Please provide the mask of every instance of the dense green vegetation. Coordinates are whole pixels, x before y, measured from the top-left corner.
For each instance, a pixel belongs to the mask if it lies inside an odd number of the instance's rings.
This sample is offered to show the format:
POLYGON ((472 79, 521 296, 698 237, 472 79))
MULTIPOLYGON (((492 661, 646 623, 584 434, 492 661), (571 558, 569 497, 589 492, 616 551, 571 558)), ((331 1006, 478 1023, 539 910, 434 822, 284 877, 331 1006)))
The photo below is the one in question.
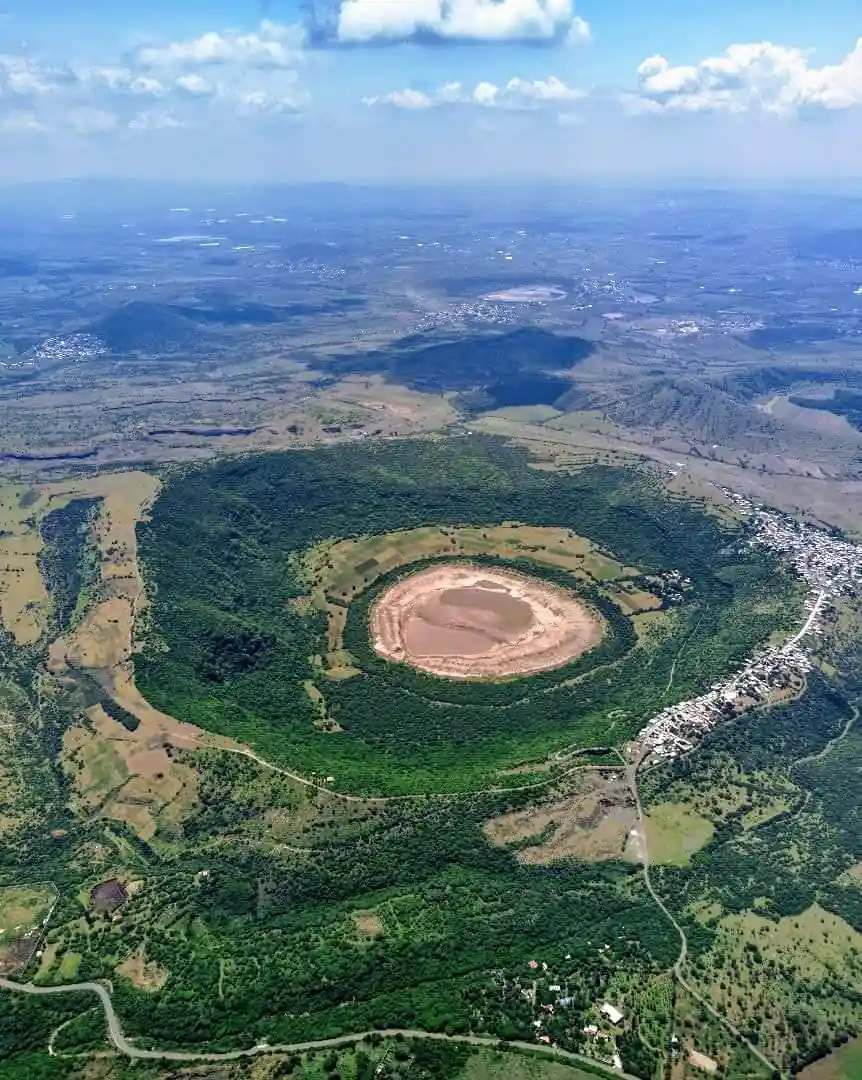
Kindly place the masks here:
POLYGON ((857 946, 819 941, 804 936, 825 923, 820 909, 841 916, 850 926, 862 931, 862 890, 849 873, 862 859, 862 730, 849 724, 859 689, 855 677, 845 679, 840 691, 818 676, 800 701, 747 717, 711 734, 693 754, 645 776, 641 795, 651 802, 691 801, 717 826, 712 842, 684 868, 664 867, 653 871, 655 883, 689 933, 689 952, 696 983, 726 987, 751 982, 767 986, 765 1008, 746 1000, 742 989, 738 1002, 749 1036, 796 1069, 828 1052, 835 1042, 862 1029, 862 973, 857 946), (753 912, 766 922, 737 938, 726 933, 726 917, 753 912), (774 812, 752 817, 752 808, 762 791, 776 799, 774 812), (785 944, 777 952, 769 947, 768 926, 775 926, 785 944), (821 952, 827 967, 822 971, 816 966, 821 952))
MULTIPOLYGON (((372 1035, 364 1042, 315 1051, 263 1055, 244 1060, 214 1063, 209 1065, 103 1058, 97 1062, 81 1054, 82 1044, 67 1039, 65 1034, 76 1026, 76 1020, 55 1040, 56 1056, 30 1051, 15 1053, 2 1060, 4 1080, 92 1080, 95 1075, 101 1080, 288 1080, 460 1080, 594 1080, 595 1076, 608 1077, 607 1069, 564 1063, 551 1056, 511 1048, 503 1050, 404 1037, 384 1038, 372 1035)), ((47 1019, 52 1013, 43 998, 42 1011, 47 1019)))
POLYGON ((58 632, 67 631, 74 622, 76 614, 86 604, 86 592, 98 578, 98 562, 90 534, 90 527, 99 499, 74 499, 66 505, 46 514, 41 523, 41 535, 44 546, 39 559, 40 570, 52 601, 52 624, 58 632))
MULTIPOLYGON (((599 467, 571 475, 532 469, 524 452, 488 438, 460 439, 341 447, 226 461, 177 473, 168 481, 139 537, 153 600, 150 645, 135 664, 140 689, 160 708, 212 730, 240 738, 275 760, 335 776, 342 791, 433 791, 477 788, 503 767, 574 744, 603 745, 629 737, 660 706, 698 692, 794 615, 794 584, 768 560, 743 552, 723 526, 693 505, 664 498, 645 474, 599 467), (678 570, 695 584, 667 631, 634 650, 631 628, 596 589, 589 597, 611 623, 608 642, 568 671, 538 675, 478 690, 378 662, 364 643, 365 614, 377 588, 358 600, 346 633, 364 674, 344 681, 328 680, 314 666, 313 656, 323 654, 324 615, 299 613, 289 602, 305 591, 287 558, 324 539, 383 533, 427 524, 490 525, 513 521, 568 527, 642 570, 678 570), (345 729, 336 736, 315 730, 316 707, 301 686, 314 679, 330 715, 345 729), (572 674, 586 674, 586 682, 571 683, 572 674)), ((583 591, 574 578, 558 570, 554 578, 583 591)))
POLYGON ((55 693, 47 685, 37 686, 43 653, 37 647, 18 645, 10 634, 0 627, 0 718, 14 718, 14 738, 10 739, 7 727, 0 760, 0 824, 4 828, 0 846, 0 885, 31 881, 45 881, 52 876, 51 869, 61 862, 67 846, 66 837, 60 835, 46 843, 46 836, 53 830, 65 831, 72 817, 65 803, 64 780, 58 758, 63 731, 78 703, 74 693, 71 702, 55 693))
MULTIPOLYGON (((618 743, 660 705, 693 694, 795 615, 795 583, 764 558, 744 553, 736 534, 693 504, 669 500, 640 472, 598 468, 571 475, 534 470, 522 453, 493 440, 467 438, 438 442, 367 445, 220 462, 174 473, 139 536, 154 601, 147 650, 136 666, 142 690, 162 708, 250 742, 267 755, 359 791, 476 789, 500 767, 565 746, 618 743), (344 638, 361 674, 334 681, 315 663, 326 629, 322 615, 292 603, 309 587, 297 575, 302 553, 320 541, 431 524, 486 525, 515 521, 570 528, 645 573, 677 569, 693 584, 644 639, 600 586, 521 559, 515 565, 575 590, 603 613, 610 634, 590 658, 554 672, 482 686, 445 681, 379 659, 366 640, 367 609, 392 577, 376 579, 350 606, 344 638), (315 683, 344 732, 319 733, 304 680, 315 683)), ((621 861, 591 864, 564 857, 548 867, 521 864, 516 847, 492 847, 482 829, 489 818, 533 805, 535 791, 347 803, 231 753, 172 751, 173 763, 196 770, 196 802, 144 840, 124 822, 70 812, 70 780, 57 765, 63 731, 97 700, 132 731, 134 718, 112 706, 86 671, 51 683, 39 652, 0 638, 9 681, 0 685, 0 704, 16 713, 18 746, 31 763, 27 825, 0 847, 0 882, 53 879, 60 892, 42 960, 25 973, 43 983, 109 978, 126 1032, 142 1046, 231 1049, 393 1026, 536 1041, 535 1019, 559 1046, 592 1052, 583 1025, 599 1021, 598 1004, 613 1000, 627 1015, 615 1042, 627 1069, 649 1080, 664 1076, 670 1032, 692 1033, 696 1045, 722 1059, 728 1080, 762 1074, 714 1020, 691 1013, 687 1026, 668 970, 678 956, 678 935, 646 891, 639 866, 621 861), (91 887, 110 877, 137 884, 116 920, 91 908, 91 887), (126 965, 137 955, 141 963, 136 986, 126 965)), ((821 992, 788 957, 777 960, 760 939, 731 957, 724 924, 752 913, 781 927, 817 904, 859 927, 862 908, 853 868, 860 860, 862 734, 855 730, 818 757, 846 727, 862 685, 845 674, 841 683, 814 677, 801 700, 721 727, 689 757, 643 776, 645 802, 689 802, 715 825, 714 839, 685 866, 653 869, 654 881, 687 931, 694 983, 712 989, 766 972, 777 1003, 742 1025, 771 1055, 774 1031, 786 1042, 786 1064, 810 1059, 852 1030, 858 961, 838 959, 821 992)), ((56 1049, 71 1054, 104 1049, 104 1026, 91 998, 30 999, 0 992, 0 1075, 27 1080, 77 1079, 80 1059, 47 1057, 46 1039, 62 1023, 56 1049)), ((386 1045, 287 1057, 267 1063, 259 1077, 428 1080, 498 1076, 541 1080, 540 1066, 494 1065, 463 1047, 404 1041, 392 1046, 384 1071, 377 1073, 386 1045)), ((105 1080, 156 1080, 177 1072, 172 1065, 95 1059, 105 1080)), ((252 1067, 218 1065, 218 1080, 245 1080, 252 1067)))
MULTIPOLYGON (((468 800, 395 803, 378 807, 368 817, 299 856, 229 842, 232 818, 250 764, 223 755, 200 812, 202 829, 188 828, 191 842, 177 859, 163 857, 141 843, 136 874, 148 883, 124 908, 121 923, 81 909, 81 902, 67 891, 47 940, 78 956, 77 979, 112 978, 117 1006, 129 1034, 163 1045, 233 1047, 262 1039, 287 1042, 397 1025, 452 1033, 472 1030, 532 1040, 533 1007, 520 991, 534 979, 528 963, 534 956, 547 963, 554 979, 566 984, 569 1003, 552 1027, 562 1044, 580 1046, 583 1015, 594 1006, 621 965, 645 979, 667 967, 675 956, 676 938, 646 892, 635 866, 619 864, 595 872, 573 864, 553 869, 521 867, 510 852, 489 846, 479 828, 488 815, 526 802, 485 796, 468 800), (115 964, 139 948, 170 977, 158 993, 143 993, 115 974, 115 964), (379 919, 379 928, 366 933, 357 914, 379 919)), ((53 978, 62 982, 62 964, 58 961, 53 978)))

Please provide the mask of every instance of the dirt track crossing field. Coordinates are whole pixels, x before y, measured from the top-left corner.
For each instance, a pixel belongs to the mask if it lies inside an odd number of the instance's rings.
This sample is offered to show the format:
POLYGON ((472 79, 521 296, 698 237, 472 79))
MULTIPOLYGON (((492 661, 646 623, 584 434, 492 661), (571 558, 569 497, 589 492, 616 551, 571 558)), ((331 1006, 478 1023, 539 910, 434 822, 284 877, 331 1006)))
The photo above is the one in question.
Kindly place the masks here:
POLYGON ((439 676, 464 679, 498 679, 562 666, 597 645, 603 633, 600 619, 572 595, 543 581, 510 571, 458 564, 435 566, 404 578, 382 594, 371 612, 370 629, 376 651, 385 658, 408 663, 439 676))

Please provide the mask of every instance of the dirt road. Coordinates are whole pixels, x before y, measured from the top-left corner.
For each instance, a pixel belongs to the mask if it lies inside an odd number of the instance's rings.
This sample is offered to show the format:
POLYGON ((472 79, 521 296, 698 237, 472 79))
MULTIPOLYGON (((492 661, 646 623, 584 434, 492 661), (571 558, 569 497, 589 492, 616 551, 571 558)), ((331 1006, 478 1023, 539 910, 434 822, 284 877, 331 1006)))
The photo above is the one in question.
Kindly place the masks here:
POLYGON ((640 757, 627 767, 628 778, 636 806, 641 843, 640 848, 644 883, 651 897, 678 934, 680 942, 680 951, 673 967, 673 973, 679 984, 712 1016, 737 1039, 744 1044, 755 1057, 775 1073, 780 1074, 780 1070, 729 1020, 723 1015, 687 981, 683 973, 688 951, 688 941, 684 930, 654 888, 650 875, 650 864, 645 819, 638 788, 637 773, 644 757, 640 757))

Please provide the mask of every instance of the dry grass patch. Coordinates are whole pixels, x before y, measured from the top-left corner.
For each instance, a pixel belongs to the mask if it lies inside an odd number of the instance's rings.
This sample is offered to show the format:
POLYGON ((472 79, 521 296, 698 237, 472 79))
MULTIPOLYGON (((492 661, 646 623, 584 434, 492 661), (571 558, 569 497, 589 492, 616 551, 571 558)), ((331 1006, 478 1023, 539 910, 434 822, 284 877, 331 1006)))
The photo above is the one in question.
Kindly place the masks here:
POLYGON ((29 886, 13 886, 0 889, 0 976, 19 969, 30 959, 42 935, 44 921, 56 902, 57 892, 51 884, 40 884, 29 886))
POLYGON ((846 872, 846 876, 849 881, 855 884, 862 885, 862 861, 858 862, 846 872))
POLYGON ((632 614, 657 610, 661 607, 662 599, 650 593, 631 586, 627 587, 625 582, 621 582, 613 591, 609 591, 609 595, 626 614, 632 614))
POLYGON ((81 623, 71 635, 54 643, 51 652, 52 669, 59 670, 71 666, 104 672, 108 681, 125 682, 121 669, 130 665, 135 624, 145 605, 145 593, 138 566, 135 528, 150 506, 160 486, 156 478, 140 471, 99 476, 57 489, 70 497, 101 498, 99 511, 94 527, 94 537, 101 557, 99 598, 86 613, 81 623))
POLYGON ((35 642, 45 633, 51 603, 39 569, 39 557, 43 548, 39 525, 44 516, 78 498, 100 498, 101 502, 93 536, 101 555, 101 600, 95 603, 70 642, 55 645, 52 654, 54 664, 61 667, 68 649, 73 653, 70 662, 89 667, 103 666, 112 661, 117 650, 110 646, 116 636, 130 639, 135 606, 141 593, 135 538, 135 524, 158 490, 158 480, 142 471, 101 475, 85 479, 57 482, 29 488, 14 485, 0 489, 0 619, 21 644, 35 642))
POLYGON ((117 974, 129 980, 137 989, 147 992, 155 992, 163 988, 168 978, 168 971, 152 961, 147 961, 144 946, 129 955, 115 970, 117 974))
POLYGON ((516 811, 496 817, 485 823, 484 832, 492 843, 499 846, 504 846, 539 837, 551 826, 556 826, 565 821, 570 812, 575 801, 574 797, 539 804, 523 810, 516 811))
POLYGON ((484 824, 484 832, 490 841, 499 846, 513 846, 517 848, 519 861, 527 865, 545 865, 560 859, 573 857, 589 861, 600 861, 622 857, 628 836, 637 819, 630 792, 624 778, 612 771, 591 770, 578 777, 578 790, 573 794, 545 801, 527 809, 511 812, 491 819, 484 824))
POLYGON ((51 643, 49 665, 53 672, 61 673, 71 667, 89 671, 119 705, 139 720, 140 726, 136 732, 118 736, 118 725, 113 724, 111 739, 151 747, 161 739, 170 744, 188 748, 198 745, 201 733, 194 725, 182 723, 152 707, 134 685, 132 659, 136 622, 146 610, 146 596, 138 565, 136 525, 146 514, 158 491, 159 483, 155 477, 142 472, 107 474, 67 484, 47 485, 44 490, 50 499, 85 497, 102 499, 93 532, 101 558, 98 598, 72 633, 51 643))
POLYGON ((127 822, 144 840, 152 840, 160 823, 177 824, 189 813, 196 801, 197 778, 193 769, 174 760, 170 750, 175 744, 171 732, 163 729, 152 731, 142 725, 133 732, 128 731, 106 714, 100 705, 88 710, 86 723, 68 730, 64 738, 64 764, 74 783, 77 801, 82 809, 105 818, 127 822))
POLYGON ((39 569, 39 557, 43 546, 38 523, 49 509, 57 509, 72 497, 52 499, 45 491, 12 485, 0 488, 0 619, 19 644, 32 644, 39 640, 45 630, 50 612, 50 599, 39 569))
POLYGON ((422 393, 409 388, 388 383, 380 376, 349 376, 324 391, 321 402, 329 402, 335 405, 344 404, 360 406, 366 413, 364 418, 365 426, 371 430, 383 427, 386 433, 402 433, 438 430, 457 420, 460 414, 443 396, 422 393))
POLYGON ((703 1071, 710 1074, 716 1074, 720 1065, 714 1059, 692 1048, 688 1053, 688 1060, 690 1064, 703 1071))
POLYGON ((373 911, 357 911, 352 913, 352 919, 357 930, 363 937, 375 939, 381 936, 384 932, 384 924, 381 918, 373 911))

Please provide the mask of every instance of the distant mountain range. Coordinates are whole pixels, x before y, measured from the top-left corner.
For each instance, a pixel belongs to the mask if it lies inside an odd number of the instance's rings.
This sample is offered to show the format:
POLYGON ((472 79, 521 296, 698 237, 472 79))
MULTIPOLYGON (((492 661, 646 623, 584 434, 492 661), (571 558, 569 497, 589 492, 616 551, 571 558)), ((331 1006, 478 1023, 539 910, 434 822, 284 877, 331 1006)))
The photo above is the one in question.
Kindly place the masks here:
POLYGON ((143 353, 152 354, 169 353, 211 343, 215 340, 214 333, 225 328, 245 326, 264 327, 320 314, 332 314, 362 306, 364 302, 356 298, 347 297, 315 303, 294 302, 281 305, 255 303, 220 303, 196 306, 135 300, 125 304, 89 324, 82 330, 99 338, 114 354, 143 353))
POLYGON ((430 341, 428 335, 410 335, 386 348, 364 353, 345 353, 328 357, 320 363, 326 370, 342 375, 361 373, 380 373, 390 382, 433 393, 458 391, 462 406, 471 412, 511 405, 552 404, 571 387, 571 380, 555 373, 571 370, 595 351, 594 343, 579 336, 558 334, 532 327, 525 327, 509 332, 480 334, 430 341))
POLYGON ((631 427, 674 429, 691 435, 704 442, 732 443, 741 435, 766 438, 774 434, 778 427, 767 414, 721 389, 697 378, 683 376, 650 378, 636 382, 623 398, 607 409, 608 416, 617 422, 631 427))
POLYGON ((199 343, 202 333, 201 326, 173 306, 143 301, 133 301, 89 324, 85 331, 97 337, 114 353, 154 353, 173 352, 199 343))

